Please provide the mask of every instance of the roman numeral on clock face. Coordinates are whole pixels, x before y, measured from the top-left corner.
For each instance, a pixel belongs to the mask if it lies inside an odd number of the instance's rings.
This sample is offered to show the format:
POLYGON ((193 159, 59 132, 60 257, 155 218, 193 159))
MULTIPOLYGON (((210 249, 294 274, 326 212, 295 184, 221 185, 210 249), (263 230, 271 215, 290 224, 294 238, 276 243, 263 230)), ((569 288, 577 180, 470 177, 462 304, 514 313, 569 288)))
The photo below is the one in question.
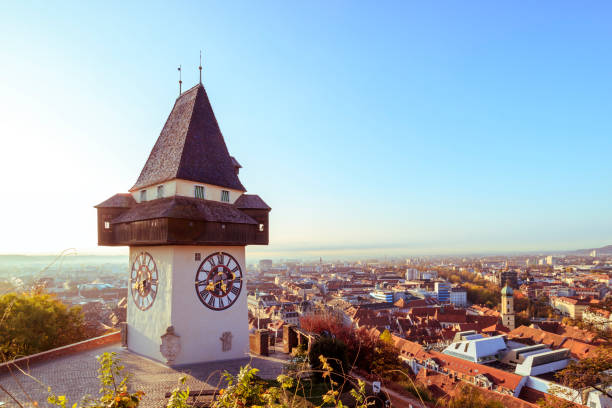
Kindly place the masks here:
POLYGON ((145 311, 153 305, 159 285, 159 275, 155 261, 149 253, 145 252, 140 252, 134 259, 131 270, 130 277, 130 290, 134 303, 138 309, 145 311))
POLYGON ((232 306, 237 300, 242 288, 242 272, 239 262, 232 256, 225 252, 216 252, 207 256, 200 264, 195 277, 195 287, 197 296, 203 305, 212 310, 218 311, 226 309, 232 306))

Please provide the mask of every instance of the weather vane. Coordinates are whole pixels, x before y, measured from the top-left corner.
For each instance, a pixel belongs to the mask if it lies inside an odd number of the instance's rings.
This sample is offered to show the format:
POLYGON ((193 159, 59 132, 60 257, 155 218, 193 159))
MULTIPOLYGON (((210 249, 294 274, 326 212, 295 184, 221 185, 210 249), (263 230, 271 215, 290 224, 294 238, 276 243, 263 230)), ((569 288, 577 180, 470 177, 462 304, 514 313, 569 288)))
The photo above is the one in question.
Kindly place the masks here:
POLYGON ((202 52, 200 49, 200 60, 199 69, 200 81, 200 85, 202 82, 202 52))
POLYGON ((182 93, 182 79, 181 70, 181 66, 180 64, 178 68, 179 76, 179 97, 182 93))

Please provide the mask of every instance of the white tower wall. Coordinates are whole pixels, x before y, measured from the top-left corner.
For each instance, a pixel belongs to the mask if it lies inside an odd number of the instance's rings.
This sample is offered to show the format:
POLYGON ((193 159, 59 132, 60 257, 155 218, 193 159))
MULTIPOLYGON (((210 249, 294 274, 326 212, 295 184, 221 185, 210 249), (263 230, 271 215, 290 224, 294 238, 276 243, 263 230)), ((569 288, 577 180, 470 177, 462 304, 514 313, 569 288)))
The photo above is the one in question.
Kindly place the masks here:
POLYGON ((196 273, 201 263, 208 255, 223 252, 231 254, 238 262, 245 276, 245 246, 150 246, 148 247, 130 247, 130 266, 137 255, 144 251, 149 253, 156 262, 159 276, 159 288, 153 305, 148 309, 143 311, 137 308, 130 294, 128 305, 128 348, 132 351, 159 361, 166 362, 160 351, 161 337, 169 326, 174 326, 174 333, 180 337, 180 350, 173 363, 177 365, 242 358, 247 356, 249 343, 246 281, 243 277, 242 290, 236 302, 230 308, 220 311, 214 311, 203 305, 197 296, 194 284, 196 273), (231 350, 223 351, 221 338, 224 332, 232 333, 231 350), (200 261, 195 261, 195 253, 201 253, 200 261))

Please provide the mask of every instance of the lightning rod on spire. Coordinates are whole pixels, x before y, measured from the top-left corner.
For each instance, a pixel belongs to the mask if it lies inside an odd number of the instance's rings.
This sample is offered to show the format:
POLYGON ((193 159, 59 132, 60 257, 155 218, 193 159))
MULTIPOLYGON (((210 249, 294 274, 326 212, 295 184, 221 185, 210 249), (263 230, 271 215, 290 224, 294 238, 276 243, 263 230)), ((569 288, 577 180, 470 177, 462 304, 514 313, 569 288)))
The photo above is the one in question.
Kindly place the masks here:
POLYGON ((202 52, 200 49, 200 59, 199 70, 200 80, 200 84, 202 84, 202 52))
POLYGON ((179 78, 179 97, 182 93, 182 79, 181 70, 181 66, 180 64, 178 68, 179 78))

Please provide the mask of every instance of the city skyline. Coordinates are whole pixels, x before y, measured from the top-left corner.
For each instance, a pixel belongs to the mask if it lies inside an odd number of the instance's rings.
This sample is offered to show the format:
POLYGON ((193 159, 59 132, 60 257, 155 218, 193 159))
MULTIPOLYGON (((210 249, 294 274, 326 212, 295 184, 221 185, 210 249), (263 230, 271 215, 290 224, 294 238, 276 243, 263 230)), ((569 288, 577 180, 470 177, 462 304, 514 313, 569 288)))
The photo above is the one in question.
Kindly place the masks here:
POLYGON ((213 3, 164 6, 121 5, 121 14, 97 6, 62 3, 50 11, 19 4, 3 4, 2 23, 6 63, 0 66, 0 80, 6 105, 0 115, 5 126, 4 151, 11 152, 0 164, 8 179, 3 191, 12 193, 0 205, 6 217, 0 242, 0 253, 55 253, 72 246, 82 253, 127 253, 127 249, 97 249, 93 207, 117 191, 126 191, 133 185, 178 94, 177 65, 182 65, 183 91, 197 83, 199 50, 203 49, 203 80, 229 149, 244 167, 239 175, 248 191, 260 192, 273 209, 270 248, 248 248, 248 257, 326 256, 497 253, 573 250, 609 245, 612 222, 608 210, 612 189, 604 180, 612 171, 609 113, 612 59, 604 53, 611 30, 605 17, 611 6, 602 2, 587 10, 569 2, 542 2, 519 10, 478 2, 436 10, 433 6, 397 3, 387 9, 338 3, 317 8, 316 3, 283 7, 282 3, 217 5, 213 3), (368 27, 366 17, 377 19, 375 27, 368 27))

